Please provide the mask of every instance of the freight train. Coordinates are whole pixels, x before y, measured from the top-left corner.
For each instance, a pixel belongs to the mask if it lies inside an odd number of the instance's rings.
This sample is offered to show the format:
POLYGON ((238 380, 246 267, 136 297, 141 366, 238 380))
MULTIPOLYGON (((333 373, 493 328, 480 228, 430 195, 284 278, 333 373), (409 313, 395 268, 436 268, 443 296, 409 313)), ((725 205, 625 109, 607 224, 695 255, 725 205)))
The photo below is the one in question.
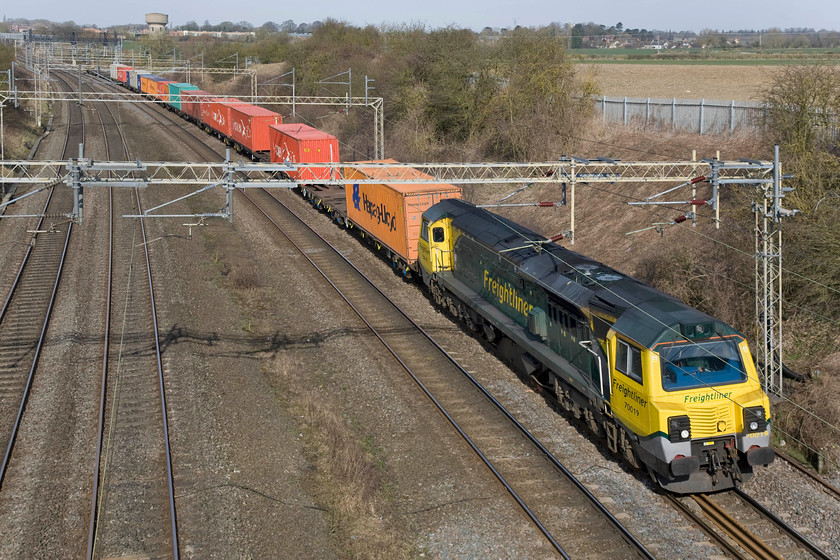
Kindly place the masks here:
MULTIPOLYGON (((284 124, 281 115, 266 108, 242 102, 234 97, 222 96, 203 90, 192 84, 173 81, 127 65, 111 64, 109 77, 124 86, 159 101, 169 109, 214 135, 240 152, 254 159, 269 159, 274 162, 306 163, 339 161, 338 142, 335 137, 309 126, 300 124, 284 124)), ((330 168, 321 169, 302 170, 301 180, 326 179, 330 168)))
MULTIPOLYGON (((770 465, 776 455, 770 445, 770 411, 768 397, 761 388, 746 338, 732 327, 664 293, 589 258, 566 249, 519 224, 461 200, 461 189, 447 184, 401 184, 385 162, 360 162, 344 169, 344 186, 328 187, 316 183, 335 178, 330 167, 301 170, 290 178, 305 184, 300 190, 308 200, 385 254, 396 270, 421 282, 436 303, 493 346, 497 354, 555 398, 562 408, 582 420, 632 466, 646 470, 657 485, 673 493, 711 492, 735 487, 752 478, 754 467, 770 465), (360 183, 353 179, 376 179, 378 184, 360 183)), ((340 161, 336 138, 305 125, 280 123, 280 116, 260 108, 250 109, 190 86, 143 75, 132 69, 123 71, 112 68, 111 77, 156 98, 251 155, 270 152, 271 160, 311 163, 340 161), (237 133, 237 126, 256 130, 247 134, 237 133)), ((417 179, 432 179, 413 170, 417 179)))

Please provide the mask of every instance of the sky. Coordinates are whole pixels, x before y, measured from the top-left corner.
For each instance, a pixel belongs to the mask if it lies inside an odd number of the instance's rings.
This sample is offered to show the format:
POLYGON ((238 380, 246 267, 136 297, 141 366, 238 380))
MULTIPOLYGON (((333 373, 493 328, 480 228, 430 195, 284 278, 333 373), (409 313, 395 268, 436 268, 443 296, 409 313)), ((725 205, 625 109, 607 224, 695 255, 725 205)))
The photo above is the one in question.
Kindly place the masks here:
POLYGON ((429 28, 452 26, 475 29, 523 26, 536 27, 553 23, 595 23, 610 26, 621 22, 625 28, 653 29, 665 31, 686 31, 785 28, 806 28, 840 30, 840 5, 834 0, 707 0, 691 2, 683 0, 521 0, 416 0, 409 2, 374 0, 359 2, 333 0, 247 3, 228 0, 144 1, 127 0, 103 2, 99 0, 30 0, 1 8, 7 18, 47 19, 58 22, 73 21, 78 25, 95 24, 100 27, 131 23, 144 23, 146 12, 161 12, 169 15, 170 26, 182 25, 189 21, 217 24, 223 21, 247 21, 257 27, 268 21, 279 23, 290 19, 299 24, 332 18, 358 26, 392 24, 421 24, 429 28))

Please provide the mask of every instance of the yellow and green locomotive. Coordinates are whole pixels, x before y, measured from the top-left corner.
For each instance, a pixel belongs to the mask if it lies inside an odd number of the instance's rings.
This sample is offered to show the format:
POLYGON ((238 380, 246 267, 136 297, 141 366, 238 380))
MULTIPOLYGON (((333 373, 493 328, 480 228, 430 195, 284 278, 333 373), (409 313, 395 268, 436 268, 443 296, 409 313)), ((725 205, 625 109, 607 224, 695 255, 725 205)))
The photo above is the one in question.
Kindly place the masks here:
POLYGON ((770 464, 775 456, 770 444, 769 400, 760 386, 746 340, 737 330, 655 289, 598 262, 568 250, 511 221, 457 199, 447 199, 423 212, 417 266, 434 299, 495 345, 500 356, 555 394, 560 404, 602 436, 612 451, 623 454, 632 465, 644 467, 661 487, 677 493, 707 492, 734 487, 752 476, 753 466, 770 464))

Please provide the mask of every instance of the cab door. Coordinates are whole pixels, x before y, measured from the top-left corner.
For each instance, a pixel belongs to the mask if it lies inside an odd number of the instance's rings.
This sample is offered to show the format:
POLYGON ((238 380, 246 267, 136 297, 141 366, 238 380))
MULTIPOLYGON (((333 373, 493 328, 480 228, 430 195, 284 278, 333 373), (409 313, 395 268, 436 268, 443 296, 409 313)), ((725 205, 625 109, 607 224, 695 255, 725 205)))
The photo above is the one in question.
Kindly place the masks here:
POLYGON ((433 268, 435 272, 447 270, 452 270, 453 266, 452 245, 452 238, 450 230, 444 220, 431 224, 430 241, 431 253, 433 268))
POLYGON ((441 271, 453 270, 453 255, 454 235, 451 227, 451 219, 446 219, 430 222, 424 218, 421 224, 421 229, 418 244, 418 261, 424 272, 424 278, 441 271))

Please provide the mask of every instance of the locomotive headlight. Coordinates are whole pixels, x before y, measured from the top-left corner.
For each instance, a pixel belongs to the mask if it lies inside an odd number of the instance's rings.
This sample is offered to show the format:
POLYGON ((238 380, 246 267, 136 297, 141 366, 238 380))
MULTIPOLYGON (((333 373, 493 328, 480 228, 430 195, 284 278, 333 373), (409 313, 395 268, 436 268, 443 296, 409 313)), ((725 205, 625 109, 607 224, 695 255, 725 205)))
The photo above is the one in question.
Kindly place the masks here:
POLYGON ((677 417, 670 417, 668 420, 668 425, 669 441, 674 442, 687 441, 691 439, 691 435, 690 418, 687 416, 679 416, 677 417))
POLYGON ((767 424, 766 414, 764 409, 761 405, 756 407, 751 407, 745 408, 743 412, 744 416, 744 425, 749 432, 761 432, 766 430, 767 424))

